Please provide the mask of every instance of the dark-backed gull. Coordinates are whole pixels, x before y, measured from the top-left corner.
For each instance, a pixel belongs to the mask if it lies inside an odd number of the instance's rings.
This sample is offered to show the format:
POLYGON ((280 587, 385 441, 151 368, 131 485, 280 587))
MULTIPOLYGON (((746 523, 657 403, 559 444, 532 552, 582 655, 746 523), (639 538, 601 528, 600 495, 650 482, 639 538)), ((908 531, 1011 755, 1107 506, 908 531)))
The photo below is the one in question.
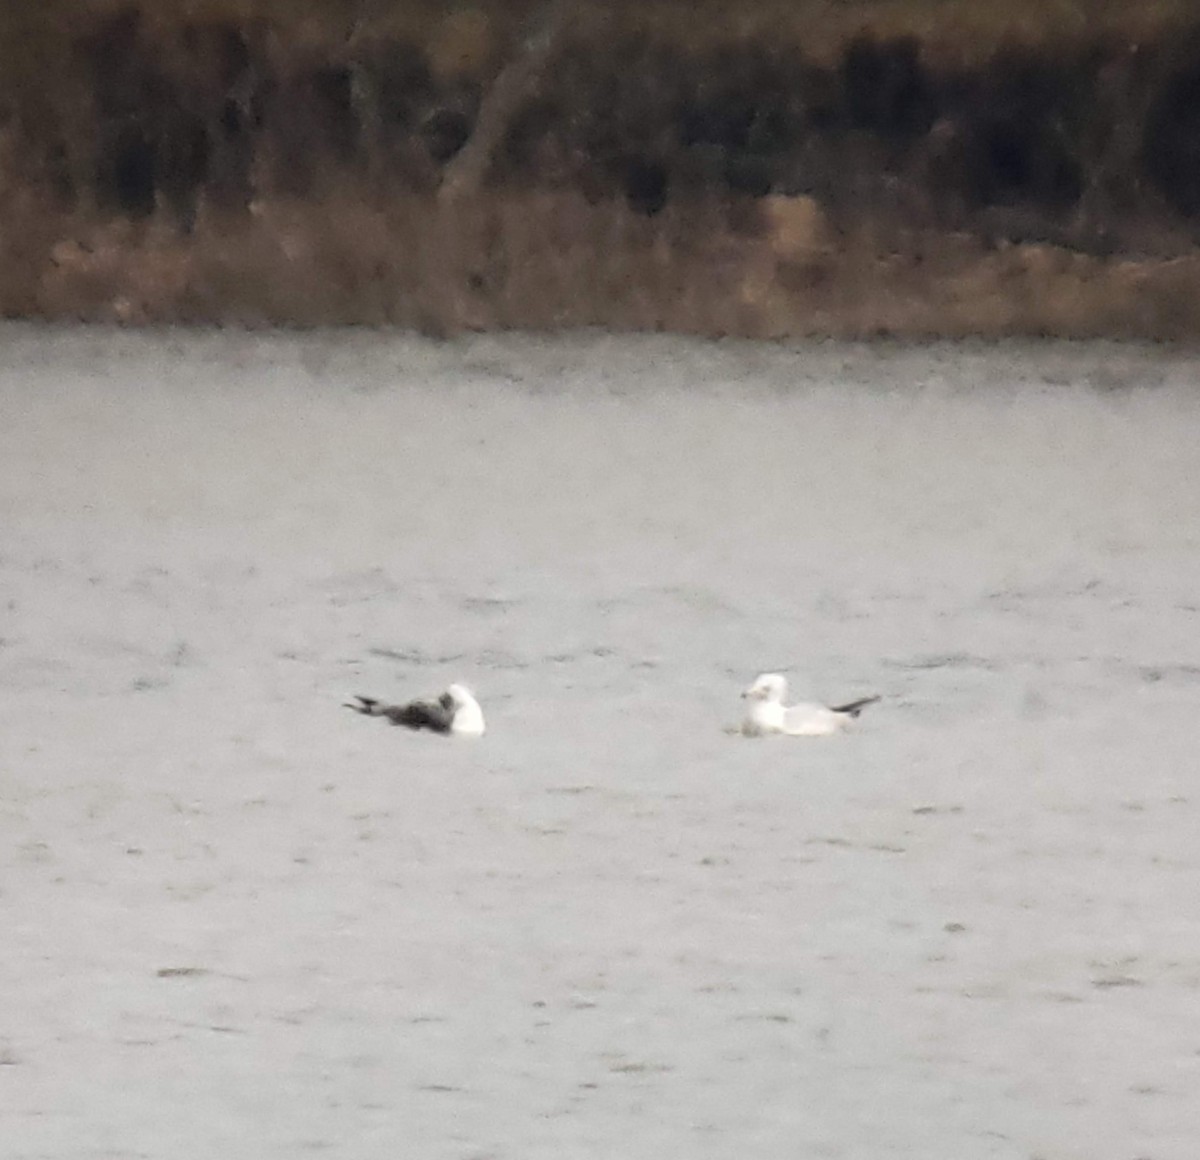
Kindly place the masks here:
POLYGON ((485 722, 481 707, 469 689, 460 683, 450 685, 436 701, 417 700, 401 705, 386 704, 376 699, 356 695, 357 704, 348 702, 345 706, 361 714, 386 718, 393 724, 416 730, 427 729, 438 733, 480 737, 485 731, 485 722))
POLYGON ((817 703, 800 703, 790 706, 783 704, 787 691, 787 679, 779 673, 766 673, 758 676, 753 684, 741 694, 750 704, 740 730, 745 736, 759 736, 776 733, 794 736, 813 736, 834 734, 847 726, 851 720, 858 717, 863 708, 879 700, 879 696, 870 696, 838 706, 827 706, 817 703))

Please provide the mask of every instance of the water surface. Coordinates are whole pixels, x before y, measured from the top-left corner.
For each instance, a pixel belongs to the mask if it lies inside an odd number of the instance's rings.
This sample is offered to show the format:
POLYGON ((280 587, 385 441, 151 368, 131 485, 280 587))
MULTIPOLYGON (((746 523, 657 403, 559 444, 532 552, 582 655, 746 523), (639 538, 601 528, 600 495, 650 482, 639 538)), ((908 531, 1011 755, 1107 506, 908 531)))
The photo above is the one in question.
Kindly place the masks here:
POLYGON ((1114 345, 791 347, 588 336, 480 338, 448 345, 373 334, 132 333, 7 326, 0 380, 0 817, 3 825, 0 1098, 11 1157, 486 1158, 965 1157, 1191 1160, 1200 1130, 1197 754, 1200 687, 1200 400, 1189 355, 1114 345), (764 668, 786 670, 799 696, 884 698, 834 741, 731 738, 740 689, 764 668), (491 729, 479 744, 402 734, 339 707, 350 692, 400 697, 436 691, 455 678, 477 688, 491 729))

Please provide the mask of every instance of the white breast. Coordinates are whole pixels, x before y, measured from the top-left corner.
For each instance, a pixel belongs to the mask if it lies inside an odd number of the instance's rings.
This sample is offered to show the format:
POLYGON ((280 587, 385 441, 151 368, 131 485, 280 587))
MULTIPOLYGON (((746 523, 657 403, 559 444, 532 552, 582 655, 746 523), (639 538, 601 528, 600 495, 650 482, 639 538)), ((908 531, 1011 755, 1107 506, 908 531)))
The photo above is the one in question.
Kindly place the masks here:
POLYGON ((481 736, 485 731, 485 724, 482 711, 478 703, 473 701, 458 705, 451 726, 451 733, 472 736, 481 736))
POLYGON ((772 701, 759 701, 754 703, 742 723, 742 734, 749 736, 757 736, 784 731, 784 709, 780 703, 772 701))

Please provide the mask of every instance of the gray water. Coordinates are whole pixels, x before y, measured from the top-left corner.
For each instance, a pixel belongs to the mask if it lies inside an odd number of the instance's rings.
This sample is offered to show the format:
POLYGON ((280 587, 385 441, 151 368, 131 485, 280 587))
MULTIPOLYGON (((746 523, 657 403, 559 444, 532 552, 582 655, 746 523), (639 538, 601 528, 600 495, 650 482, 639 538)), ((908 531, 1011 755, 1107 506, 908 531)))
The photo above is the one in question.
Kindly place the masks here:
POLYGON ((6 326, 0 337, 0 1131, 12 1160, 160 1157, 524 1160, 754 1157, 1192 1160, 1200 1143, 1200 791, 1195 787, 1200 718, 1200 365, 1189 354, 1107 345, 788 347, 588 336, 479 338, 448 345, 374 334, 174 334, 6 326), (884 698, 838 739, 738 739, 739 691, 762 669, 784 669, 799 696, 884 698), (478 743, 406 733, 344 711, 347 695, 429 695, 457 678, 477 689, 490 725, 478 743))

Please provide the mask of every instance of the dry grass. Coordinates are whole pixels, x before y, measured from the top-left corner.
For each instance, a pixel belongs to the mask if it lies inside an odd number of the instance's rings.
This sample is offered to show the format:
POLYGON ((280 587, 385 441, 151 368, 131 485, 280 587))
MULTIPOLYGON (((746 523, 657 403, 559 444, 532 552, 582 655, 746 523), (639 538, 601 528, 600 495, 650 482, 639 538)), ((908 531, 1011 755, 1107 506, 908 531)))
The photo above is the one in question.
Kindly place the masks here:
POLYGON ((1017 245, 990 251, 966 236, 916 235, 888 252, 867 236, 837 236, 812 202, 772 206, 699 203, 647 219, 617 200, 593 204, 574 192, 515 193, 471 199, 450 207, 415 196, 374 208, 345 191, 316 204, 281 199, 257 204, 249 217, 204 216, 189 241, 158 225, 96 224, 50 246, 41 266, 20 292, 21 313, 122 322, 218 322, 251 325, 379 324, 413 328, 437 335, 501 328, 545 329, 584 326, 767 338, 806 335, 1002 336, 1036 334, 1180 338, 1200 336, 1200 256, 1163 260, 1107 261, 1044 245, 1017 245))

